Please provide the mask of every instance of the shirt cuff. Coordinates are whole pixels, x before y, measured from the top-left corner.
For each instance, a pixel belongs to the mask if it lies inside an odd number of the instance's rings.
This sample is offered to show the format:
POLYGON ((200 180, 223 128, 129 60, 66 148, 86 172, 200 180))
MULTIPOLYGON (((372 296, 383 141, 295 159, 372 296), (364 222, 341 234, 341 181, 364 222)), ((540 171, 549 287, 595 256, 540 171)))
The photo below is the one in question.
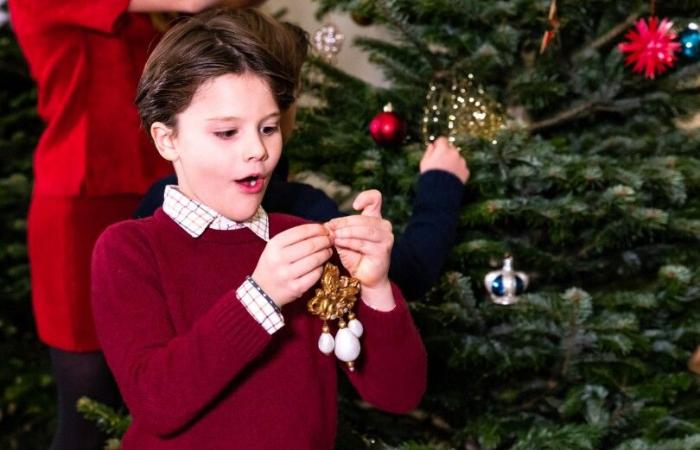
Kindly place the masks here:
POLYGON ((236 291, 236 296, 250 314, 269 334, 273 334, 284 326, 284 319, 279 308, 249 275, 246 279, 236 291))

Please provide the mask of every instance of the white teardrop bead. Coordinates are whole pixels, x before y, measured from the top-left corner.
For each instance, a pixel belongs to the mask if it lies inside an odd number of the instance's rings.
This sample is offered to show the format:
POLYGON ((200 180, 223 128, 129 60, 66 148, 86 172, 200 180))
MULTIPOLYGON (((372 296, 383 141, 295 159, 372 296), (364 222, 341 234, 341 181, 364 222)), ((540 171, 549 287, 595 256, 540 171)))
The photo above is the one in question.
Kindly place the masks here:
POLYGON ((335 346, 334 337, 329 333, 325 332, 320 335, 318 343, 318 347, 321 352, 327 355, 333 352, 335 346))
POLYGON ((342 328, 337 331, 336 338, 335 353, 336 357, 342 361, 347 362, 354 361, 360 355, 360 343, 357 337, 353 334, 351 330, 347 328, 342 328))
POLYGON ((347 326, 356 337, 359 338, 362 336, 363 332, 363 326, 360 321, 356 319, 351 319, 353 320, 350 320, 347 326))

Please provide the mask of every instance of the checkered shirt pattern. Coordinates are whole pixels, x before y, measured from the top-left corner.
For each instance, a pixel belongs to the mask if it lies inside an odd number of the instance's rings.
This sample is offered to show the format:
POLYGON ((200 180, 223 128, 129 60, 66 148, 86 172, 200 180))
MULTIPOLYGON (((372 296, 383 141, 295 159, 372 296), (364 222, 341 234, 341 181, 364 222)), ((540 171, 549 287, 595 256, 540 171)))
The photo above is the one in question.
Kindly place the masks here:
POLYGON ((233 230, 247 227, 263 240, 269 241, 269 220, 266 212, 260 206, 252 218, 244 222, 237 222, 227 218, 206 205, 189 198, 174 185, 169 185, 165 188, 163 208, 164 212, 169 216, 194 238, 199 237, 208 228, 219 230, 233 230))
POLYGON ((284 326, 284 319, 278 306, 272 300, 257 284, 251 277, 247 277, 243 284, 237 289, 236 294, 237 297, 248 311, 263 327, 269 334, 272 334, 284 326))
MULTIPOLYGON (((239 222, 228 219, 207 206, 189 198, 174 185, 168 185, 165 190, 164 196, 163 211, 170 217, 182 228, 194 238, 201 236, 207 228, 219 230, 233 230, 247 227, 260 238, 267 242, 269 241, 269 220, 267 214, 261 206, 249 221, 239 222)), ((279 308, 272 300, 255 282, 252 278, 248 277, 235 292, 237 297, 251 315, 268 333, 272 334, 284 326, 284 319, 279 308)))

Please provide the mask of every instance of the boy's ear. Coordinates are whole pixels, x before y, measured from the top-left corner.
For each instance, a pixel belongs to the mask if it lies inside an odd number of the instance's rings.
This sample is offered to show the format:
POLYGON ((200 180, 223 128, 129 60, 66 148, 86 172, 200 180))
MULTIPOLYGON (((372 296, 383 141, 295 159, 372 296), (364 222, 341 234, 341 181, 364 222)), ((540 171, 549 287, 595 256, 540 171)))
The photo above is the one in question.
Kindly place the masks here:
POLYGON ((151 125, 150 130, 151 136, 160 155, 165 159, 174 163, 179 157, 175 144, 175 130, 167 126, 161 122, 155 122, 151 125))

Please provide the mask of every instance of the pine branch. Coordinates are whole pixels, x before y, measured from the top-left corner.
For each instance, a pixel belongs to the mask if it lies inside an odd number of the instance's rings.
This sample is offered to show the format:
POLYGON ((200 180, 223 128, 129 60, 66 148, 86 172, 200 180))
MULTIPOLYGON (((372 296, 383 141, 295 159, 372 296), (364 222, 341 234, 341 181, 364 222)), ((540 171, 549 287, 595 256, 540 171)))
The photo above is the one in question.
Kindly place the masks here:
POLYGON ((617 100, 611 103, 607 101, 599 100, 593 100, 582 103, 560 112, 551 117, 531 124, 527 129, 532 133, 563 124, 578 119, 590 116, 597 112, 609 112, 622 113, 637 109, 646 102, 650 101, 663 100, 667 98, 667 94, 658 92, 647 95, 622 99, 617 100))
POLYGON ((578 51, 576 55, 593 50, 597 50, 602 47, 603 47, 616 38, 630 27, 638 18, 643 11, 638 10, 628 16, 625 20, 585 46, 584 48, 578 51))
POLYGON ((405 38, 409 42, 417 48, 430 65, 436 72, 442 69, 442 66, 438 60, 425 43, 409 29, 406 25, 389 6, 385 0, 377 1, 377 6, 384 16, 386 20, 400 32, 405 38))
POLYGON ((122 412, 119 412, 108 406, 84 396, 77 401, 77 410, 88 420, 95 422, 98 428, 106 432, 108 435, 120 437, 125 433, 131 422, 131 417, 122 412))
POLYGON ((544 129, 556 126, 560 124, 574 120, 591 114, 592 110, 597 102, 595 101, 589 101, 558 113, 554 116, 531 124, 528 128, 531 133, 544 129))

